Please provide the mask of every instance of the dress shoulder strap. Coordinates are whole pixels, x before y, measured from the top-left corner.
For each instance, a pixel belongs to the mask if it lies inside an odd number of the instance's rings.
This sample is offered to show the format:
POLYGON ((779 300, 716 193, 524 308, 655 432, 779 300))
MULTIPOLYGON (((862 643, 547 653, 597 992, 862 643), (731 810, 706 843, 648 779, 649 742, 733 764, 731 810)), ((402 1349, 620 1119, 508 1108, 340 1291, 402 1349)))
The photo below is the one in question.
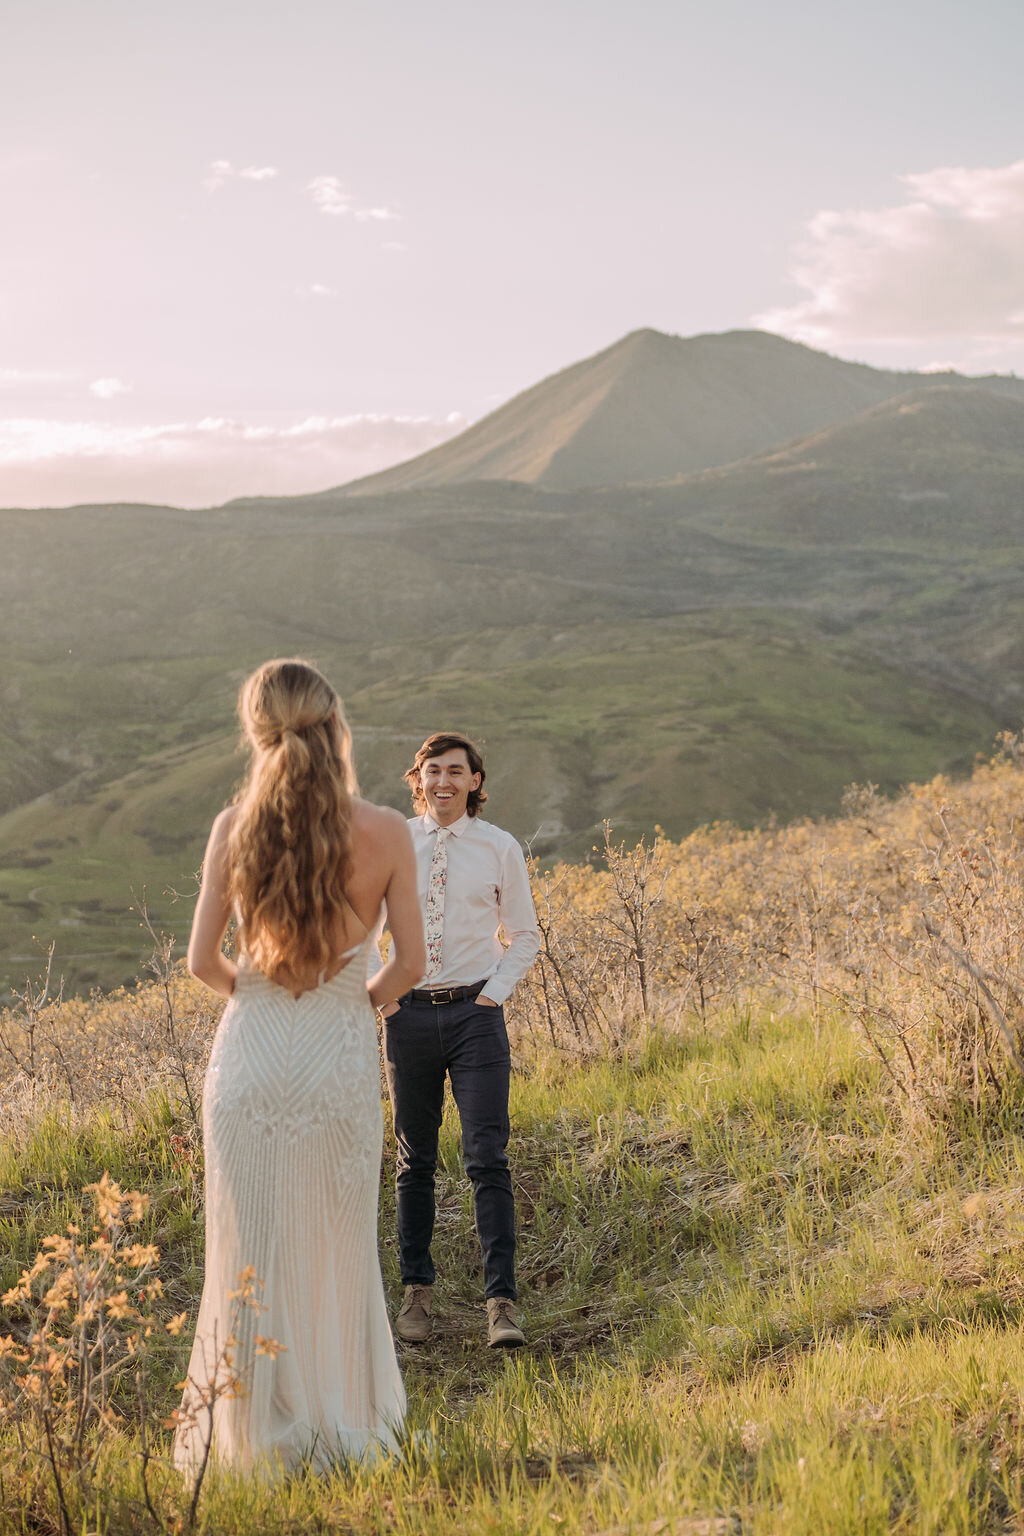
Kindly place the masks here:
POLYGON ((348 954, 354 954, 357 949, 363 944, 372 931, 363 921, 352 905, 348 898, 346 893, 342 892, 342 898, 351 916, 362 931, 362 937, 352 949, 346 952, 348 954))

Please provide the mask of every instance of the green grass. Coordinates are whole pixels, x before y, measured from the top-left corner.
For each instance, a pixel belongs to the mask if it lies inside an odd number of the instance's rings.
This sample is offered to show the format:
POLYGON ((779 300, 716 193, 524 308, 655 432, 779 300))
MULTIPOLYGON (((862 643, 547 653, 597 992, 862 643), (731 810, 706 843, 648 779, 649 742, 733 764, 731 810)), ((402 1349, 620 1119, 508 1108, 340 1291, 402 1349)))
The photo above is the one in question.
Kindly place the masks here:
POLYGON ((835 811, 848 782, 870 780, 887 789, 962 768, 1019 719, 1023 658, 1018 453, 979 454, 955 427, 962 401, 947 424, 897 412, 888 428, 793 449, 805 470, 761 459, 670 484, 561 495, 499 482, 381 496, 281 498, 198 512, 117 506, 34 512, 1 511, 0 630, 5 656, 0 744, 0 990, 37 970, 39 944, 58 940, 57 963, 72 990, 115 985, 136 974, 147 953, 130 908, 130 892, 145 885, 159 922, 183 938, 189 913, 163 899, 165 887, 188 888, 210 819, 238 779, 233 702, 241 676, 274 653, 312 654, 336 681, 353 719, 363 791, 390 804, 407 804, 399 776, 428 732, 453 725, 485 738, 494 816, 548 859, 587 857, 605 816, 628 838, 659 824, 675 837, 710 819, 752 824, 835 811), (916 494, 951 475, 948 501, 913 500, 916 494))
MULTIPOLYGON (((536 1059, 513 1079, 513 1155, 520 1224, 520 1267, 530 1349, 497 1359, 485 1349, 478 1256, 453 1119, 443 1126, 437 1249, 439 1330, 430 1345, 402 1350, 414 1440, 395 1462, 273 1488, 215 1476, 204 1499, 203 1531, 444 1533, 643 1530, 664 1519, 689 1536, 708 1530, 793 1536, 863 1532, 1004 1533, 1024 1526, 1022 1298, 1024 1164, 1021 1103, 1009 1104, 983 1128, 905 1130, 890 1114, 873 1064, 843 1021, 742 1016, 712 1034, 654 1035, 635 1059, 583 1065, 536 1059)), ((154 1195, 147 1230, 163 1249, 170 1310, 195 1305, 202 1231, 197 1189, 168 1151, 175 1109, 157 1100, 128 1120, 101 1112, 78 1126, 54 1111, 0 1149, 6 1284, 31 1257, 40 1238, 79 1212, 82 1188, 105 1168, 154 1195)), ((116 1436, 89 1528, 116 1535, 144 1529, 132 1440, 116 1436)), ((40 1530, 53 1497, 39 1469, 31 1487, 9 1459, 0 1490, 0 1521, 16 1522, 29 1501, 40 1530)), ((385 1284, 397 1295, 390 1145, 382 1189, 381 1232, 385 1284)), ((188 1344, 184 1336, 161 1364, 158 1387, 169 1409, 188 1344)), ((175 1483, 168 1473, 160 1507, 172 1515, 175 1483)))
MULTIPOLYGON (((486 743, 493 818, 533 843, 540 856, 587 857, 606 816, 627 839, 659 824, 673 837, 725 814, 748 826, 775 814, 834 812, 850 779, 891 788, 941 769, 963 770, 1000 725, 995 712, 862 654, 843 637, 827 636, 796 614, 743 611, 524 632, 516 649, 467 635, 453 665, 434 670, 432 654, 407 659, 401 672, 392 648, 345 686, 355 667, 349 655, 322 658, 345 691, 364 792, 407 808, 401 774, 419 743, 437 723, 458 725, 486 743)), ((97 759, 72 785, 0 816, 0 911, 4 916, 0 987, 10 987, 38 969, 38 944, 57 940, 56 966, 72 990, 120 984, 136 975, 150 952, 130 896, 145 889, 158 925, 186 940, 192 902, 172 902, 166 891, 191 892, 209 825, 244 770, 232 708, 238 677, 223 658, 169 666, 167 699, 145 701, 130 667, 110 665, 90 676, 107 678, 105 695, 85 696, 80 708, 94 724, 79 746, 97 759), (117 713, 119 698, 132 702, 132 731, 117 713), (109 724, 109 759, 94 743, 109 724)))

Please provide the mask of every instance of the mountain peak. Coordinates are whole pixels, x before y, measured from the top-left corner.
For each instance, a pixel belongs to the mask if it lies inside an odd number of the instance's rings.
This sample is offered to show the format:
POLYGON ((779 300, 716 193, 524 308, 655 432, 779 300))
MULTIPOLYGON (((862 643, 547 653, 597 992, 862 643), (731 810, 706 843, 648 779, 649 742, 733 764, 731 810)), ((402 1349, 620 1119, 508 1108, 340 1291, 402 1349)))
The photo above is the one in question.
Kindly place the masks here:
POLYGON ((889 372, 838 359, 771 333, 747 329, 682 337, 642 327, 627 334, 607 348, 539 382, 445 444, 398 466, 344 487, 345 494, 372 494, 481 480, 521 481, 551 490, 568 491, 663 480, 730 463, 837 424, 894 395, 926 382, 921 374, 889 372))

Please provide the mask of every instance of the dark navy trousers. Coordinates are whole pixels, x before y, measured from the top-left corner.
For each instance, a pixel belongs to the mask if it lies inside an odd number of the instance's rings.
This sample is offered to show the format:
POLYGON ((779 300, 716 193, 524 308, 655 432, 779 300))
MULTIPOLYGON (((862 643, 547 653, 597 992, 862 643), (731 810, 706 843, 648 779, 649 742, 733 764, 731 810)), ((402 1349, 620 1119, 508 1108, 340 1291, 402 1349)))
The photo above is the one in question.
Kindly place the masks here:
POLYGON ((461 1124, 463 1161, 473 1189, 476 1228, 482 1252, 485 1296, 517 1297, 514 1263, 515 1241, 514 1201, 506 1153, 510 1127, 508 1112, 510 1054, 502 1007, 481 1006, 474 999, 448 1004, 408 1001, 384 1021, 385 1069, 393 1109, 397 1148, 397 1227, 402 1283, 433 1285, 436 1274, 431 1252, 435 1215, 435 1175, 446 1075, 450 1081, 461 1124))

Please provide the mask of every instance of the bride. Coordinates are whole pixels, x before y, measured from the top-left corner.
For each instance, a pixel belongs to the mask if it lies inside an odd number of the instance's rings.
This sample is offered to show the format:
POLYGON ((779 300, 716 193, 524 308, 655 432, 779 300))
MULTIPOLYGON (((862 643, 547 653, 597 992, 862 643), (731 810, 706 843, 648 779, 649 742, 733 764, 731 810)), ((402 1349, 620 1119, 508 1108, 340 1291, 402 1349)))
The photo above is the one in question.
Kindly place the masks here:
POLYGON ((195 1472, 207 1457, 243 1470, 260 1462, 277 1470, 395 1446, 406 1403, 387 1316, 377 1250, 377 1205, 382 1137, 379 1061, 373 1007, 387 1004, 414 984, 426 966, 413 849, 403 815, 357 798, 349 732, 338 696, 317 669, 300 660, 273 660, 260 667, 241 687, 239 713, 252 754, 249 776, 236 801, 214 820, 187 957, 193 974, 230 1000, 217 1029, 204 1087, 206 1271, 183 1403, 176 1415, 175 1464, 195 1472), (366 950, 383 904, 393 941, 389 960, 367 988, 366 950), (238 964, 223 954, 223 941, 232 913, 238 921, 238 964))

